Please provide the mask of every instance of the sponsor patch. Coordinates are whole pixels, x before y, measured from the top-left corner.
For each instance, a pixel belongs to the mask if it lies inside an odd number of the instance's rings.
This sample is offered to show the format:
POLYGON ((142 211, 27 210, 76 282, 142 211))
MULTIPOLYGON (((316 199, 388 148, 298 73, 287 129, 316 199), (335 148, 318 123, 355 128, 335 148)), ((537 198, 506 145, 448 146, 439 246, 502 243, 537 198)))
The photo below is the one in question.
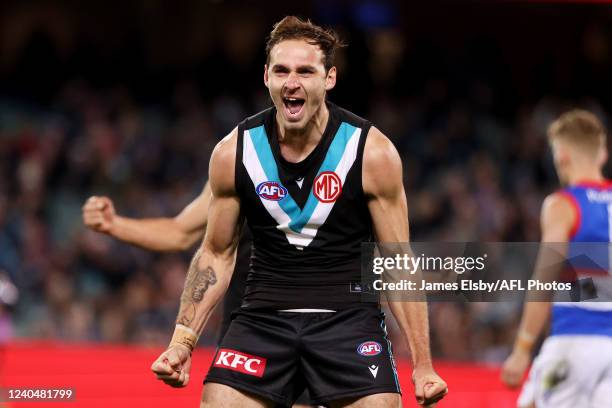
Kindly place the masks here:
POLYGON ((320 202, 327 203, 335 202, 340 195, 342 190, 342 183, 340 178, 335 172, 327 171, 319 174, 315 179, 313 185, 313 192, 315 196, 320 202))
POLYGON ((362 343, 357 347, 357 351, 360 355, 365 356, 375 356, 381 353, 382 351, 382 347, 378 342, 372 341, 369 341, 362 343))
POLYGON ((274 201, 279 201, 285 198, 287 194, 287 189, 278 182, 270 181, 266 181, 259 184, 256 188, 256 193, 261 197, 267 200, 274 201))
POLYGON ((220 349, 215 357, 214 367, 224 368, 239 372, 244 374, 262 377, 264 373, 266 365, 266 358, 256 356, 229 349, 220 349))

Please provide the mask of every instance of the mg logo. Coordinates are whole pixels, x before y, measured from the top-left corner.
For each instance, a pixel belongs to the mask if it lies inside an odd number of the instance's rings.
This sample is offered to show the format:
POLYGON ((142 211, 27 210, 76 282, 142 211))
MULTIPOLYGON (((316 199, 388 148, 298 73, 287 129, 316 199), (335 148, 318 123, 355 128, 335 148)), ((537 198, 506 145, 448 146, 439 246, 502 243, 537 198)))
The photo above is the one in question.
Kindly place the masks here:
POLYGON ((335 172, 327 171, 319 174, 314 181, 313 186, 313 192, 315 196, 320 202, 327 203, 335 202, 341 193, 342 189, 342 183, 340 178, 335 172))

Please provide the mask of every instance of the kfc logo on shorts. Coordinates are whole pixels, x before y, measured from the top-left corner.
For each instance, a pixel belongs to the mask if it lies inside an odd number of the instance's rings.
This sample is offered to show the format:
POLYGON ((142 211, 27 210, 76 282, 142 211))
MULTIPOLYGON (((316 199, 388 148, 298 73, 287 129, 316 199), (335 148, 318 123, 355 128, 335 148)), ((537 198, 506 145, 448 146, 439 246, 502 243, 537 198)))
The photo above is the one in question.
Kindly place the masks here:
POLYGON ((319 174, 315 179, 313 185, 313 192, 315 196, 320 202, 327 203, 335 202, 341 193, 342 189, 342 183, 340 178, 335 172, 327 171, 319 174))
POLYGON ((277 182, 271 181, 266 181, 259 184, 256 189, 256 193, 261 197, 267 200, 274 201, 279 201, 285 198, 287 194, 287 189, 277 182))
POLYGON ((224 368, 239 372, 244 374, 262 377, 264 373, 267 359, 261 357, 255 356, 229 349, 220 349, 215 358, 214 367, 224 368))
POLYGON ((381 353, 382 351, 382 347, 379 343, 372 341, 369 341, 362 343, 357 347, 357 351, 360 355, 365 356, 375 356, 381 353))

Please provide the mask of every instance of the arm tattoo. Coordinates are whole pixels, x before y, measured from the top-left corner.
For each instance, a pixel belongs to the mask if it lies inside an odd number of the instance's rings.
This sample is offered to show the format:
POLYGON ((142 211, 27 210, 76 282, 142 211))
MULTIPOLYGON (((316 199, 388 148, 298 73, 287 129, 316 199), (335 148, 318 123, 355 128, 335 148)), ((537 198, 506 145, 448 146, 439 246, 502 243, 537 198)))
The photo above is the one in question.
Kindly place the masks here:
POLYGON ((203 298, 205 293, 209 286, 213 285, 217 282, 216 275, 213 269, 209 266, 204 270, 199 270, 193 282, 191 297, 192 301, 199 303, 203 298))
POLYGON ((217 279, 214 269, 210 266, 203 268, 199 266, 199 261, 201 257, 201 251, 198 249, 190 265, 181 299, 181 309, 176 323, 187 325, 192 322, 195 317, 196 304, 202 301, 204 295, 208 288, 216 283, 217 279))

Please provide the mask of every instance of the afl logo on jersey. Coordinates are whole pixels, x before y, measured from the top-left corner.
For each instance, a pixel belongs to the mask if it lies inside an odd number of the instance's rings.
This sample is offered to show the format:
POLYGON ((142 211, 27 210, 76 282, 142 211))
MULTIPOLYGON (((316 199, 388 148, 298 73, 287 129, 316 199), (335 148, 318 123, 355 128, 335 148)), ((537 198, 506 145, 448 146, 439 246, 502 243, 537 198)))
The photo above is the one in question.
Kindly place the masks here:
POLYGON ((375 356, 381 353, 382 351, 382 347, 378 342, 372 341, 369 341, 362 343, 357 347, 357 351, 360 355, 365 356, 375 356))
POLYGON ((279 201, 286 197, 287 193, 287 189, 277 182, 271 181, 267 181, 259 184, 256 189, 257 194, 264 199, 272 201, 279 201))
POLYGON ((315 179, 313 185, 313 192, 315 196, 320 202, 327 203, 335 202, 341 193, 342 189, 342 183, 340 178, 335 172, 327 171, 319 174, 315 179))

